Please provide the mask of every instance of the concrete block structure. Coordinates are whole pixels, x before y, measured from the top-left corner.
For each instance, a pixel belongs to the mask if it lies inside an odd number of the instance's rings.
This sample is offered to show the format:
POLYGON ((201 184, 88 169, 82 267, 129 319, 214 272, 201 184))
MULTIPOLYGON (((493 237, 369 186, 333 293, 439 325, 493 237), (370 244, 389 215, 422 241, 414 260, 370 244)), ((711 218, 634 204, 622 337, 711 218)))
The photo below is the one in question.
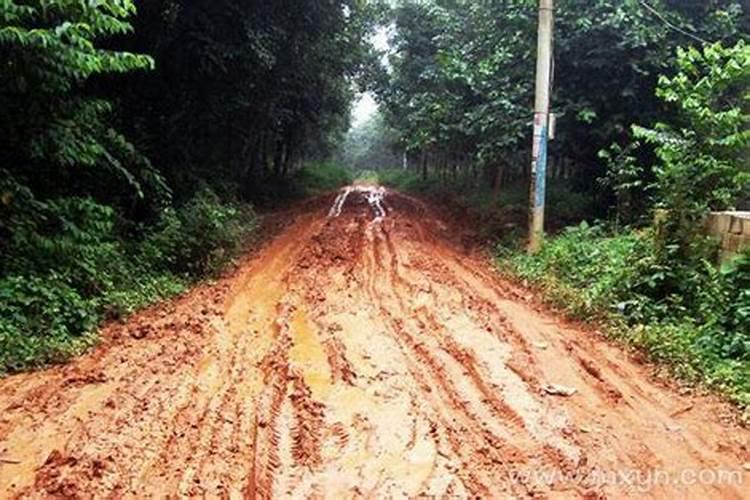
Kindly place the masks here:
POLYGON ((750 247, 750 211, 736 212, 731 211, 729 212, 715 212, 710 214, 707 221, 707 229, 710 234, 719 240, 721 247, 721 260, 728 260, 742 252, 745 248, 750 247))

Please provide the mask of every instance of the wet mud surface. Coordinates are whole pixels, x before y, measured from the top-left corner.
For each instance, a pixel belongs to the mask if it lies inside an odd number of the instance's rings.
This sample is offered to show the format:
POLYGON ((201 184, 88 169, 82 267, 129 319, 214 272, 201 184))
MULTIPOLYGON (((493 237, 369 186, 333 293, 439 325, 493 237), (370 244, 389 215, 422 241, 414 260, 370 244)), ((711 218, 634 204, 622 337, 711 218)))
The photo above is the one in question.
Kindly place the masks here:
POLYGON ((214 284, 201 286, 178 300, 140 313, 124 324, 106 327, 100 348, 65 366, 0 380, 0 498, 96 497, 317 498, 447 497, 518 498, 749 498, 748 432, 721 418, 730 410, 711 398, 683 395, 654 381, 648 369, 586 329, 566 323, 537 307, 527 292, 499 279, 485 258, 468 254, 456 241, 462 228, 445 223, 423 202, 378 188, 355 187, 299 215, 259 253, 246 259, 236 272, 214 284))

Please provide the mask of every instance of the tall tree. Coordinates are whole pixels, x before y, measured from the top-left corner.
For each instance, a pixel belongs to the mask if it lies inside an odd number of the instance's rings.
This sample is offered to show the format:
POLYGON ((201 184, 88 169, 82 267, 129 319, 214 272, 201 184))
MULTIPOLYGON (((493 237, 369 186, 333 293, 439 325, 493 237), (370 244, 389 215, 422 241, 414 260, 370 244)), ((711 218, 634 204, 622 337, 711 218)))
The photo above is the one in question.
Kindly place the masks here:
POLYGON ((112 125, 113 103, 90 90, 91 79, 100 75, 117 74, 151 68, 154 64, 150 57, 123 51, 104 50, 102 40, 131 33, 132 27, 128 20, 136 10, 130 0, 106 0, 98 2, 70 2, 61 0, 41 2, 21 2, 3 0, 0 10, 0 133, 3 143, 0 171, 0 234, 0 241, 9 242, 14 225, 30 220, 28 216, 42 209, 46 200, 62 196, 86 195, 112 199, 124 203, 142 196, 147 183, 163 189, 163 185, 146 158, 112 125))
POLYGON ((138 75, 131 83, 132 91, 125 98, 129 121, 149 154, 178 189, 188 191, 196 179, 210 180, 218 178, 241 185, 248 195, 263 177, 284 175, 304 156, 330 154, 332 140, 339 140, 348 126, 348 116, 356 81, 371 57, 366 38, 373 27, 377 5, 357 0, 277 2, 227 0, 202 1, 163 0, 149 4, 136 19, 136 36, 123 41, 130 49, 152 53, 157 63, 156 72, 138 75))

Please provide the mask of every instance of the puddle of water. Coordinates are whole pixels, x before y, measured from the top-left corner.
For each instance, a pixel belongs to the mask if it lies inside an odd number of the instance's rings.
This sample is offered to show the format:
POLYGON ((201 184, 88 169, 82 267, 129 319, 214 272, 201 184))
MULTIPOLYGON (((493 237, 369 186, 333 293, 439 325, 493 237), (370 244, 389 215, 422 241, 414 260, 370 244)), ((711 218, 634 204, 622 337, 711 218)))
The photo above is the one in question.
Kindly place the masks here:
POLYGON ((306 383, 310 388, 316 400, 323 401, 332 389, 331 384, 331 374, 327 356, 324 348, 317 333, 313 331, 303 311, 299 308, 292 317, 290 333, 294 342, 289 354, 291 363, 301 370, 306 383))
POLYGON ((336 217, 340 216, 344 205, 350 193, 351 193, 353 189, 351 186, 345 188, 336 198, 333 205, 329 211, 328 217, 336 217))
POLYGON ((363 195, 372 209, 375 215, 373 222, 378 222, 382 220, 387 216, 387 212, 383 204, 384 199, 387 192, 385 188, 381 186, 348 186, 342 191, 338 195, 329 211, 328 216, 334 218, 340 216, 348 198, 353 193, 355 193, 363 195))

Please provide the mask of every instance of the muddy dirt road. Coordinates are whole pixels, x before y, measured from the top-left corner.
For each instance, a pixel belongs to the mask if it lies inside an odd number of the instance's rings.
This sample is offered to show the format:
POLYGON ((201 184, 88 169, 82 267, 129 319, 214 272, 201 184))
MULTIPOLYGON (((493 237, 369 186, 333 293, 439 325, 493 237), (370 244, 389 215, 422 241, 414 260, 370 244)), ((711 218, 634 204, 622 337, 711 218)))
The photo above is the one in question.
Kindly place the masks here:
POLYGON ((528 294, 497 278, 483 258, 470 256, 455 240, 456 228, 444 224, 422 203, 401 195, 359 187, 301 213, 257 255, 248 258, 232 276, 197 289, 181 299, 137 315, 126 324, 107 327, 101 347, 67 366, 0 380, 0 497, 327 497, 365 497, 446 496, 588 498, 748 498, 748 432, 721 421, 726 408, 712 399, 682 395, 653 381, 645 367, 591 333, 566 324, 535 307, 528 294))

